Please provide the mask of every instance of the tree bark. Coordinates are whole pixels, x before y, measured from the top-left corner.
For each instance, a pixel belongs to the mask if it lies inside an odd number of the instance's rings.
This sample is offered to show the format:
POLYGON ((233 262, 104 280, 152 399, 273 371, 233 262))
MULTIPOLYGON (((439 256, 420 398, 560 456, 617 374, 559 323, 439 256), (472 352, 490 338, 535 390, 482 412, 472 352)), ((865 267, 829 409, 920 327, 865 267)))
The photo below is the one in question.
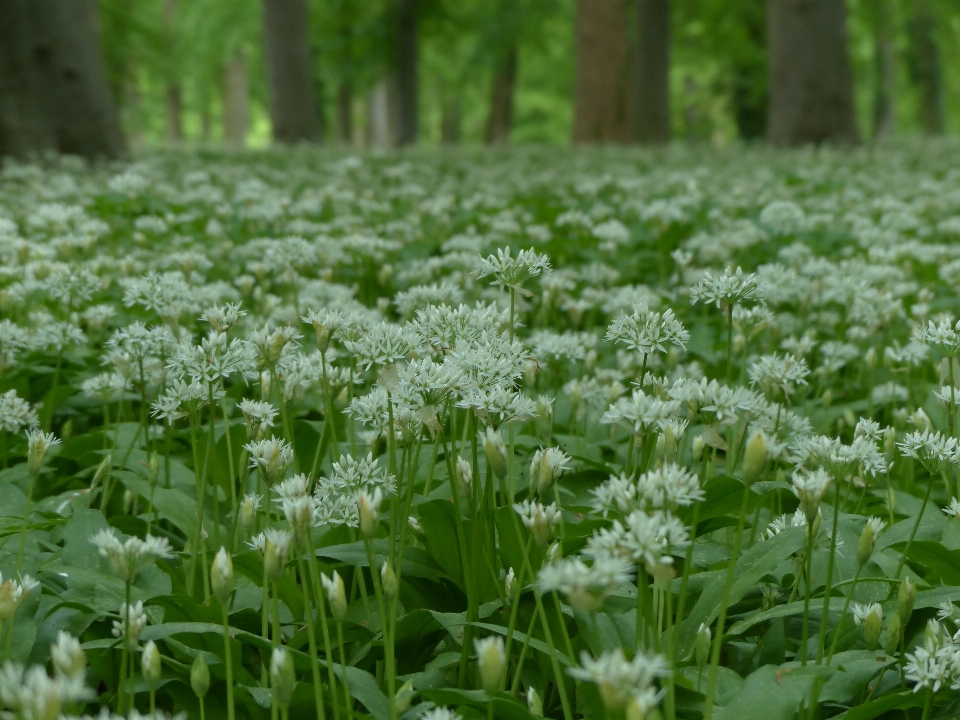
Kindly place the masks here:
POLYGON ((944 117, 942 87, 942 72, 939 49, 936 38, 936 21, 928 0, 916 0, 914 14, 909 23, 910 49, 909 74, 919 90, 921 127, 927 135, 942 134, 944 127, 944 117))
POLYGON ((575 36, 576 56, 576 70, 572 142, 577 143, 600 143, 623 142, 626 137, 625 77, 626 73, 626 9, 624 0, 577 0, 575 36))
POLYGON ((461 139, 462 114, 461 107, 461 100, 458 92, 454 92, 444 100, 442 108, 441 125, 441 143, 445 145, 455 145, 459 143, 461 139))
POLYGON ((397 74, 399 110, 397 133, 397 144, 401 146, 416 143, 418 134, 418 103, 419 89, 418 66, 418 19, 417 0, 397 0, 397 74))
POLYGON ((99 18, 96 4, 91 0, 0 0, 0 154, 24 157, 47 151, 56 151, 91 158, 100 157, 115 158, 125 156, 127 150, 99 46, 99 18))
POLYGON ((341 144, 348 145, 352 143, 353 139, 353 123, 352 119, 353 107, 353 99, 352 84, 348 81, 343 81, 339 86, 337 94, 337 134, 338 140, 341 144))
POLYGON ((263 0, 264 52, 274 141, 284 143, 317 142, 321 140, 321 125, 314 82, 312 55, 309 39, 309 16, 307 0, 263 0))
POLYGON ((797 145, 828 142, 855 143, 859 140, 853 96, 853 81, 847 38, 845 0, 769 0, 768 10, 769 66, 769 85, 770 99, 767 134, 769 140, 775 145, 797 145))
POLYGON ((745 30, 749 42, 737 47, 732 66, 732 104, 739 137, 746 140, 762 139, 766 135, 768 106, 768 72, 765 4, 761 2, 744 4, 737 19, 745 30))
POLYGON ((641 144, 661 144, 669 141, 671 133, 670 78, 671 10, 670 0, 638 0, 637 16, 638 21, 636 107, 636 126, 634 130, 634 139, 641 144))
POLYGON ((225 68, 224 77, 224 109, 223 113, 224 133, 224 142, 230 146, 242 148, 245 144, 249 121, 249 90, 247 64, 244 51, 239 48, 225 68))
MULTIPOLYGON (((497 67, 493 80, 491 95, 491 103, 485 136, 485 140, 488 145, 504 145, 508 143, 513 120, 513 108, 518 62, 518 52, 516 44, 512 43, 506 50, 497 67)), ((459 124, 459 100, 458 98, 457 118, 459 124)))
POLYGON ((177 0, 164 0, 163 7, 163 19, 166 51, 167 75, 167 81, 165 89, 165 135, 168 142, 176 143, 182 141, 182 96, 181 87, 177 75, 177 47, 176 28, 177 0))
POLYGON ((889 1, 885 0, 877 0, 875 8, 876 14, 875 22, 874 49, 875 81, 873 111, 873 137, 876 141, 892 134, 895 123, 896 78, 895 73, 895 52, 893 43, 889 1))

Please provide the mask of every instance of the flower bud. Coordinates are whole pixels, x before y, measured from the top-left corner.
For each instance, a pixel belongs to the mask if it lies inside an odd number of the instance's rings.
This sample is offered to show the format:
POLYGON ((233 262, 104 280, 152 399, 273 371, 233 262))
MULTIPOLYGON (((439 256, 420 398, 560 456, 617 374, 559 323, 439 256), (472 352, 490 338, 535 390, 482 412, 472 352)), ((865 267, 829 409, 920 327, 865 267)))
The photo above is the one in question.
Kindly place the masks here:
POLYGON ((541 396, 537 402, 536 428, 539 436, 545 442, 549 442, 552 436, 554 415, 553 410, 553 403, 552 399, 541 396))
POLYGON ((821 396, 821 402, 824 408, 828 408, 832 405, 833 397, 832 391, 829 388, 825 390, 821 396))
POLYGON ((696 436, 692 443, 692 458, 694 462, 699 462, 702 458, 705 446, 705 442, 702 436, 696 436))
POLYGON ((160 463, 160 456, 156 451, 152 451, 148 464, 148 479, 151 484, 156 483, 159 477, 160 463))
POLYGON ((507 449, 500 432, 488 426, 485 433, 481 433, 481 439, 488 464, 498 478, 501 479, 505 478, 508 470, 507 463, 507 449))
POLYGON ((59 630, 57 642, 51 645, 51 659, 57 674, 70 678, 83 677, 86 669, 86 659, 85 654, 78 640, 65 631, 59 630))
POLYGON ((55 437, 52 433, 47 433, 37 430, 32 430, 27 432, 28 445, 27 466, 28 472, 32 475, 37 475, 41 470, 44 459, 49 448, 60 443, 60 440, 55 437))
POLYGON ((924 432, 922 431, 933 432, 933 426, 931 420, 922 408, 917 408, 911 418, 913 423, 919 431, 924 432))
POLYGON ((408 680, 398 689, 394 701, 394 706, 398 715, 405 713, 410 707, 412 700, 416 693, 412 681, 408 680))
POLYGON ((389 561, 385 561, 381 567, 381 584, 383 589, 384 597, 389 601, 395 599, 398 594, 398 582, 395 574, 389 561))
POLYGON ((15 595, 15 589, 12 580, 8 579, 0 584, 0 624, 5 623, 12 618, 19 604, 15 595))
POLYGON ((90 485, 91 491, 97 487, 107 473, 109 473, 112 468, 112 455, 106 455, 101 461, 95 473, 90 485))
POLYGON ((766 464, 767 456, 767 444, 765 435, 762 429, 757 429, 750 436, 746 444, 742 468, 742 479, 747 486, 752 485, 761 475, 766 464))
POLYGON ((241 506, 241 521, 245 533, 249 534, 254 525, 257 507, 256 503, 251 495, 247 495, 243 499, 241 506))
POLYGON ((149 689, 153 691, 157 689, 162 674, 161 657, 158 649, 154 641, 150 639, 144 647, 141 659, 142 675, 149 689))
POLYGON ((516 578, 513 567, 510 567, 506 575, 504 582, 504 592, 506 600, 508 604, 512 602, 514 597, 514 593, 516 589, 516 578))
POLYGON ((868 562, 874 550, 874 536, 872 528, 868 524, 864 529, 859 538, 857 552, 857 563, 862 566, 868 562))
POLYGON ((534 687, 530 686, 527 690, 526 696, 528 711, 534 717, 543 717, 543 703, 541 698, 534 687))
POLYGON ((695 653, 697 667, 702 670, 706 665, 709 660, 711 645, 712 634, 710 628, 701 622, 696 638, 695 653))
POLYGON ((884 450, 885 458, 889 464, 895 460, 897 451, 896 442, 896 433, 893 426, 888 426, 884 432, 884 450))
POLYGON ((545 562, 550 563, 558 562, 563 556, 563 551, 561 542, 558 540, 553 543, 548 549, 546 555, 545 562))
POLYGON ((882 630, 882 609, 879 604, 873 604, 863 620, 863 635, 865 644, 868 650, 873 651, 878 647, 882 630))
POLYGON ((469 490, 473 481, 473 471, 472 464, 464 458, 458 456, 456 461, 455 472, 462 491, 469 495, 469 490))
POLYGON ((900 617, 901 622, 904 626, 909 619, 912 612, 917 595, 917 591, 915 586, 912 582, 909 577, 904 577, 899 588, 897 613, 900 617))
POLYGON ((124 514, 129 514, 133 511, 134 504, 136 497, 128 488, 124 492, 122 500, 123 510, 124 514))
POLYGON ((361 532, 365 538, 370 539, 376 536, 380 520, 380 508, 382 501, 382 493, 379 487, 374 490, 372 495, 365 491, 361 491, 358 496, 358 506, 361 532))
POLYGON ((408 526, 416 539, 421 542, 425 540, 425 534, 418 518, 409 515, 408 520, 408 526))
POLYGON ((884 643, 883 647, 886 655, 891 656, 896 655, 899 645, 901 626, 901 622, 899 614, 894 614, 891 618, 888 625, 884 639, 884 643))
POLYGON ((280 646, 273 650, 271 658, 270 673, 270 679, 276 701, 280 708, 285 709, 289 707, 296 683, 296 675, 292 655, 280 646))
POLYGON ((344 583, 338 572, 335 569, 330 577, 321 573, 321 582, 326 592, 331 609, 331 613, 337 622, 341 622, 345 619, 348 608, 344 583))
POLYGON ((211 589, 215 597, 225 606, 228 602, 234 586, 234 577, 232 559, 224 547, 221 547, 216 555, 210 571, 210 581, 211 589))
POLYGON ((498 636, 491 636, 481 639, 475 639, 474 644, 477 655, 478 668, 480 676, 480 683, 483 690, 489 694, 495 693, 499 690, 502 678, 506 665, 506 659, 503 639, 498 636))
POLYGON ((284 568, 284 562, 281 558, 277 547, 269 538, 265 540, 263 556, 264 568, 268 579, 275 581, 279 580, 282 576, 284 568))
POLYGON ((865 362, 868 368, 873 369, 876 365, 876 351, 874 347, 871 347, 866 353, 864 357, 865 362))
POLYGON ((209 689, 210 683, 210 675, 208 666, 200 654, 195 659, 192 665, 190 675, 190 681, 191 687, 196 696, 201 699, 205 696, 209 689))

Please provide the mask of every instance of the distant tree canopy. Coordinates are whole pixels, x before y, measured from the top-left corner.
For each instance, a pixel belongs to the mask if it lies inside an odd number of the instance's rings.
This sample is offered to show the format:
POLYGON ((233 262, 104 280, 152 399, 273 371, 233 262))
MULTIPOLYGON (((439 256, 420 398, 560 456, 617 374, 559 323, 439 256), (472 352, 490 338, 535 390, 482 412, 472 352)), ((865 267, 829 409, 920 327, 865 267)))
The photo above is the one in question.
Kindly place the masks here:
MULTIPOLYGON (((121 126, 131 145, 164 141, 257 146, 270 142, 325 142, 357 147, 386 147, 404 144, 475 143, 661 142, 671 139, 722 141, 765 138, 785 144, 960 131, 960 4, 954 0, 705 0, 695 3, 658 0, 418 0, 85 0, 95 21, 63 42, 77 48, 99 46, 103 61, 88 77, 106 77, 115 110, 99 95, 88 103, 120 121, 88 116, 88 128, 121 126), (811 95, 809 78, 830 79, 811 95)), ((24 38, 0 31, 0 88, 27 87, 16 71, 24 38)), ((0 100, 0 153, 9 153, 18 112, 9 91, 0 100)), ((105 155, 124 151, 115 133, 92 148, 105 155)), ((28 0, 0 0, 0 4, 24 11, 28 0)), ((45 148, 64 149, 49 133, 45 148)), ((53 9, 67 0, 42 0, 53 9)))

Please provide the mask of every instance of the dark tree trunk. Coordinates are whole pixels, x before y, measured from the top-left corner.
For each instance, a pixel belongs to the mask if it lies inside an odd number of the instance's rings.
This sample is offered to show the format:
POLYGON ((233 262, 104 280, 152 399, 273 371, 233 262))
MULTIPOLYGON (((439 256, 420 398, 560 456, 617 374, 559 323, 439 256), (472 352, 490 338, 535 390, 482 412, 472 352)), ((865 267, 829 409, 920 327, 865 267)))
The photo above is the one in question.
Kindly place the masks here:
POLYGON ((182 97, 181 86, 178 80, 176 23, 177 9, 177 0, 164 0, 163 8, 164 41, 166 46, 167 80, 165 91, 165 133, 167 141, 175 143, 182 140, 182 97))
POLYGON ((91 158, 98 157, 116 158, 126 155, 126 148, 99 45, 99 23, 96 4, 91 0, 0 0, 0 153, 20 157, 46 151, 57 151, 91 158))
POLYGON ((445 145, 454 145, 459 143, 461 139, 461 102, 459 93, 454 93, 443 102, 441 121, 441 143, 445 145))
POLYGON ((518 53, 516 44, 511 44, 504 54, 499 63, 493 79, 490 112, 487 124, 485 138, 486 143, 490 145, 503 145, 508 142, 513 120, 513 108, 518 62, 518 53))
POLYGON ((353 99, 352 84, 348 81, 343 81, 339 86, 337 94, 337 136, 340 143, 347 145, 351 144, 353 139, 353 123, 352 119, 353 107, 353 99))
POLYGON ((917 0, 914 14, 909 24, 910 48, 909 59, 909 69, 911 78, 919 90, 921 126, 926 134, 932 135, 942 133, 944 128, 944 118, 942 88, 942 72, 939 49, 936 38, 936 21, 929 4, 928 0, 917 0))
POLYGON ((656 144, 668 142, 671 134, 670 91, 670 61, 671 15, 670 0, 638 0, 637 16, 638 28, 635 100, 636 125, 633 131, 633 139, 644 144, 656 144))
POLYGON ((626 72, 626 9, 624 0, 577 0, 575 25, 576 65, 574 116, 572 139, 574 143, 599 143, 622 142, 626 136, 625 76, 626 72))
POLYGON ((397 74, 399 114, 397 132, 397 144, 403 146, 417 142, 418 130, 418 22, 417 0, 397 0, 397 74))
POLYGON ((165 133, 167 141, 175 143, 181 141, 183 136, 181 119, 182 115, 182 101, 181 88, 180 83, 168 83, 165 90, 165 133))
POLYGON ((309 17, 307 0, 263 0, 264 50, 274 140, 282 143, 317 142, 321 141, 321 125, 314 83, 312 56, 309 39, 309 17))
POLYGON ((767 134, 769 140, 776 145, 795 145, 826 142, 856 143, 859 139, 854 107, 852 70, 848 51, 845 0, 769 0, 768 10, 769 66, 769 85, 770 99, 767 134))
POLYGON ((896 93, 895 56, 891 24, 889 0, 877 0, 876 7, 874 46, 875 81, 873 111, 873 139, 878 140, 891 135, 894 129, 896 93))
POLYGON ((732 97, 733 109, 739 137, 746 140, 756 140, 764 137, 766 133, 768 105, 768 80, 766 22, 765 3, 758 2, 746 5, 738 18, 744 27, 750 42, 739 48, 732 65, 733 76, 732 97))
POLYGON ((244 147, 249 121, 249 92, 248 75, 245 55, 242 50, 237 50, 233 57, 226 67, 224 73, 224 109, 223 113, 224 133, 224 140, 226 144, 236 147, 244 147))

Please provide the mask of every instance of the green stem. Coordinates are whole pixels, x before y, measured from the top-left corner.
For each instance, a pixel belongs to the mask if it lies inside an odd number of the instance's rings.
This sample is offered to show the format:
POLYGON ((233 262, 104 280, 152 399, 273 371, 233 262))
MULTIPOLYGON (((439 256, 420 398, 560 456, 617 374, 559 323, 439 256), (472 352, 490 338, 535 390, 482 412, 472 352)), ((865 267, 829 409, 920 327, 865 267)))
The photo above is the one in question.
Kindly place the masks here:
POLYGON ((933 479, 931 476, 928 485, 920 511, 918 513, 906 545, 900 557, 895 577, 895 579, 899 580, 907 557, 909 553, 911 546, 920 524, 921 520, 930 497, 933 485, 933 479))
POLYGON ((221 607, 222 615, 225 650, 225 666, 226 678, 227 700, 228 720, 235 720, 234 690, 233 685, 233 665, 227 608, 224 603, 221 607))
POLYGON ((304 589, 304 615, 307 623, 308 641, 310 653, 311 669, 314 691, 314 701, 318 720, 325 720, 325 713, 317 647, 313 613, 311 585, 302 555, 298 560, 301 582, 304 589))

